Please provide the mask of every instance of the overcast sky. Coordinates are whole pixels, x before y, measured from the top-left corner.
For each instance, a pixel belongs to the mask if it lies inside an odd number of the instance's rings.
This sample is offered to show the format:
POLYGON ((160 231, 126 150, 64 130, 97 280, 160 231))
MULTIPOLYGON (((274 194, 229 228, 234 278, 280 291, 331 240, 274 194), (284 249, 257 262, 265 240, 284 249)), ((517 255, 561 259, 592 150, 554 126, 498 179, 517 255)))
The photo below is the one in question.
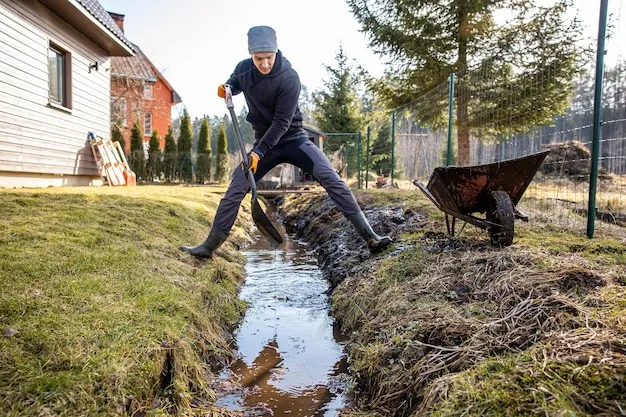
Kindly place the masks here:
MULTIPOLYGON (((224 101, 216 96, 216 87, 228 78, 239 61, 248 57, 246 32, 252 25, 271 25, 277 32, 278 46, 299 73, 302 83, 311 92, 323 88, 323 81, 328 79, 325 65, 335 66, 335 57, 342 43, 348 57, 357 61, 374 75, 382 75, 384 64, 367 48, 367 41, 344 0, 230 0, 224 1, 202 0, 99 0, 106 10, 125 15, 125 35, 142 49, 182 97, 183 103, 192 117, 200 117, 205 114, 221 116, 227 112, 224 101)), ((588 28, 586 33, 596 39, 600 0, 576 0, 576 4, 583 10, 581 14, 588 28)), ((626 4, 621 0, 609 0, 609 9, 621 29, 621 49, 625 42, 626 4)), ((617 55, 617 42, 613 40, 607 43, 607 60, 617 55)), ((234 98, 237 108, 244 104, 243 97, 234 98)))

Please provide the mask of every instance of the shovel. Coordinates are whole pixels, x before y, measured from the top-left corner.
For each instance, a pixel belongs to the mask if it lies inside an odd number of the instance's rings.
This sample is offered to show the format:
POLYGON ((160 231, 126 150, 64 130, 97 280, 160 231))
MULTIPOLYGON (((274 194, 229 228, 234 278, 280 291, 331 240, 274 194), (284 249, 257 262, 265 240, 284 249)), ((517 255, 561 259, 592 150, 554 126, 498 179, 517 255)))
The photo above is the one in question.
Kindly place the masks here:
POLYGON ((248 168, 248 158, 241 132, 239 128, 237 118, 234 111, 234 107, 232 99, 232 92, 230 86, 226 84, 225 88, 226 92, 226 103, 234 127, 235 135, 239 144, 243 160, 243 167, 247 174, 252 196, 251 205, 252 216, 255 224, 261 233, 269 242, 274 248, 283 243, 283 239, 281 235, 264 212, 257 197, 257 193, 256 184, 253 173, 248 168))

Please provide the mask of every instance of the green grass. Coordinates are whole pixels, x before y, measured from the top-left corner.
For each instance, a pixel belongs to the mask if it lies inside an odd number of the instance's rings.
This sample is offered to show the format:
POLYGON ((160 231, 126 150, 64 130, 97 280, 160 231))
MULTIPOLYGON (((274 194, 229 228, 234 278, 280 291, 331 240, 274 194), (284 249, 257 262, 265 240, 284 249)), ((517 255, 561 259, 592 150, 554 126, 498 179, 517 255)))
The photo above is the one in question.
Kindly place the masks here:
MULTIPOLYGON (((197 243, 203 239, 220 196, 199 187, 138 187, 134 188, 72 188, 37 190, 0 190, 2 213, 0 224, 0 329, 6 336, 0 338, 0 412, 4 416, 111 416, 142 409, 153 415, 190 412, 192 397, 210 403, 213 394, 205 382, 210 367, 226 361, 231 355, 228 330, 240 320, 244 307, 237 297, 237 290, 243 278, 243 260, 228 241, 222 248, 214 259, 206 262, 197 261, 177 250, 180 244, 197 243)), ((243 237, 248 216, 246 212, 235 229, 233 241, 243 237)))

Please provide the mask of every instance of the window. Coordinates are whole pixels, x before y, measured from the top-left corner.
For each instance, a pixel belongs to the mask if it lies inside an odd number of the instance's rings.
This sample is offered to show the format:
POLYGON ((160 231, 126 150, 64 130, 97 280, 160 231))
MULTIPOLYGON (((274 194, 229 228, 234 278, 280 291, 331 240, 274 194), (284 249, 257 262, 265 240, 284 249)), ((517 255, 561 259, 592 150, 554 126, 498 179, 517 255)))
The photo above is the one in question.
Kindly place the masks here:
POLYGON ((144 83, 144 94, 143 94, 145 99, 152 99, 153 97, 153 88, 152 84, 150 84, 146 83, 145 85, 144 83))
POLYGON ((68 108, 72 108, 71 85, 71 54, 54 43, 50 42, 49 46, 48 55, 49 85, 49 99, 51 105, 56 105, 68 108))
POLYGON ((123 127, 127 127, 126 99, 127 98, 121 97, 111 97, 111 122, 112 124, 120 122, 123 127))
POLYGON ((152 134, 152 122, 151 113, 145 113, 144 118, 144 135, 149 136, 152 134))

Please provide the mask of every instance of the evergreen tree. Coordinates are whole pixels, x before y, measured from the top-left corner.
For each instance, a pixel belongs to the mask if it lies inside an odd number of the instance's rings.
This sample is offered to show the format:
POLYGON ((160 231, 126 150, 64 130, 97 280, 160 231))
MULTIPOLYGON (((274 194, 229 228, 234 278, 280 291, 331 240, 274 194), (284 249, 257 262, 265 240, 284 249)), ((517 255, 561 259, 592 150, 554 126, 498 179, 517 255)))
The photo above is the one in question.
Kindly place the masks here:
POLYGON ((120 123, 116 123, 111 126, 111 139, 114 143, 116 141, 120 143, 122 149, 126 154, 126 149, 124 136, 122 130, 120 123))
POLYGON ((312 112, 313 106, 313 102, 308 89, 306 86, 302 85, 301 87, 301 91, 299 99, 299 108, 301 112, 304 125, 311 125, 313 122, 313 117, 312 112))
MULTIPOLYGON (((241 110, 238 116, 238 121, 240 130, 244 143, 247 144, 252 145, 254 141, 254 132, 251 124, 246 120, 248 113, 248 109, 244 106, 241 110)), ((234 130, 233 128, 234 147, 232 148, 229 147, 229 153, 239 153, 239 145, 234 134, 234 130)))
POLYGON ((192 129, 189 114, 185 108, 181 119, 180 128, 180 132, 178 140, 178 162, 179 177, 181 181, 191 182, 193 174, 192 169, 191 151, 192 147, 192 129))
POLYGON ((200 128, 197 146, 197 177, 198 183, 202 184, 211 179, 211 148, 209 123, 206 117, 203 120, 200 128))
POLYGON ((143 144, 143 132, 138 121, 136 121, 131 129, 129 165, 136 175, 137 179, 146 179, 146 163, 145 152, 143 144))
MULTIPOLYGON (((355 133, 361 130, 363 125, 363 119, 360 113, 357 89, 359 82, 354 70, 348 63, 348 58, 345 54, 341 45, 336 57, 337 69, 326 65, 326 69, 330 76, 329 80, 324 82, 326 89, 314 93, 313 98, 315 108, 313 113, 318 129, 328 133, 355 133)), ((337 151, 343 143, 349 150, 349 154, 356 155, 355 136, 329 136, 325 143, 326 151, 331 153, 337 151)))
POLYGON ((382 124, 378 130, 373 144, 371 150, 370 162, 373 170, 379 175, 390 176, 391 170, 391 151, 392 147, 391 132, 391 124, 388 118, 382 122, 382 124))
POLYGON ((216 182, 226 182, 228 178, 229 172, 229 166, 228 145, 226 137, 226 133, 224 125, 221 125, 219 130, 217 144, 216 166, 215 177, 216 182))
POLYGON ((172 125, 170 125, 167 132, 164 140, 163 169, 165 175, 166 181, 171 182, 175 180, 176 174, 176 168, 178 159, 177 152, 177 145, 173 136, 172 125))
POLYGON ((160 148, 160 141, 158 131, 154 129, 151 136, 149 143, 148 155, 147 168, 147 175, 149 180, 153 182, 155 178, 158 178, 162 169, 162 162, 161 164, 162 154, 160 148))
MULTIPOLYGON (((451 73, 461 74, 455 87, 456 114, 458 127, 458 158, 461 166, 470 163, 469 132, 486 124, 495 131, 522 130, 549 122, 553 116, 565 110, 571 91, 571 82, 581 66, 580 31, 578 20, 567 22, 565 17, 571 2, 561 0, 550 6, 541 6, 537 0, 511 0, 489 1, 461 0, 347 0, 351 10, 370 39, 370 44, 378 54, 387 57, 390 62, 385 78, 372 82, 372 86, 389 108, 408 107, 415 105, 417 98, 445 83, 451 73), (501 10, 507 11, 513 16, 505 25, 496 24, 495 13, 501 10), (522 112, 517 116, 511 117, 511 102, 522 112), (470 113, 481 114, 480 118, 470 118, 470 113), (538 84, 544 93, 537 93, 538 84)), ((429 111, 417 115, 419 125, 434 126, 444 123, 448 100, 432 100, 429 111)))

